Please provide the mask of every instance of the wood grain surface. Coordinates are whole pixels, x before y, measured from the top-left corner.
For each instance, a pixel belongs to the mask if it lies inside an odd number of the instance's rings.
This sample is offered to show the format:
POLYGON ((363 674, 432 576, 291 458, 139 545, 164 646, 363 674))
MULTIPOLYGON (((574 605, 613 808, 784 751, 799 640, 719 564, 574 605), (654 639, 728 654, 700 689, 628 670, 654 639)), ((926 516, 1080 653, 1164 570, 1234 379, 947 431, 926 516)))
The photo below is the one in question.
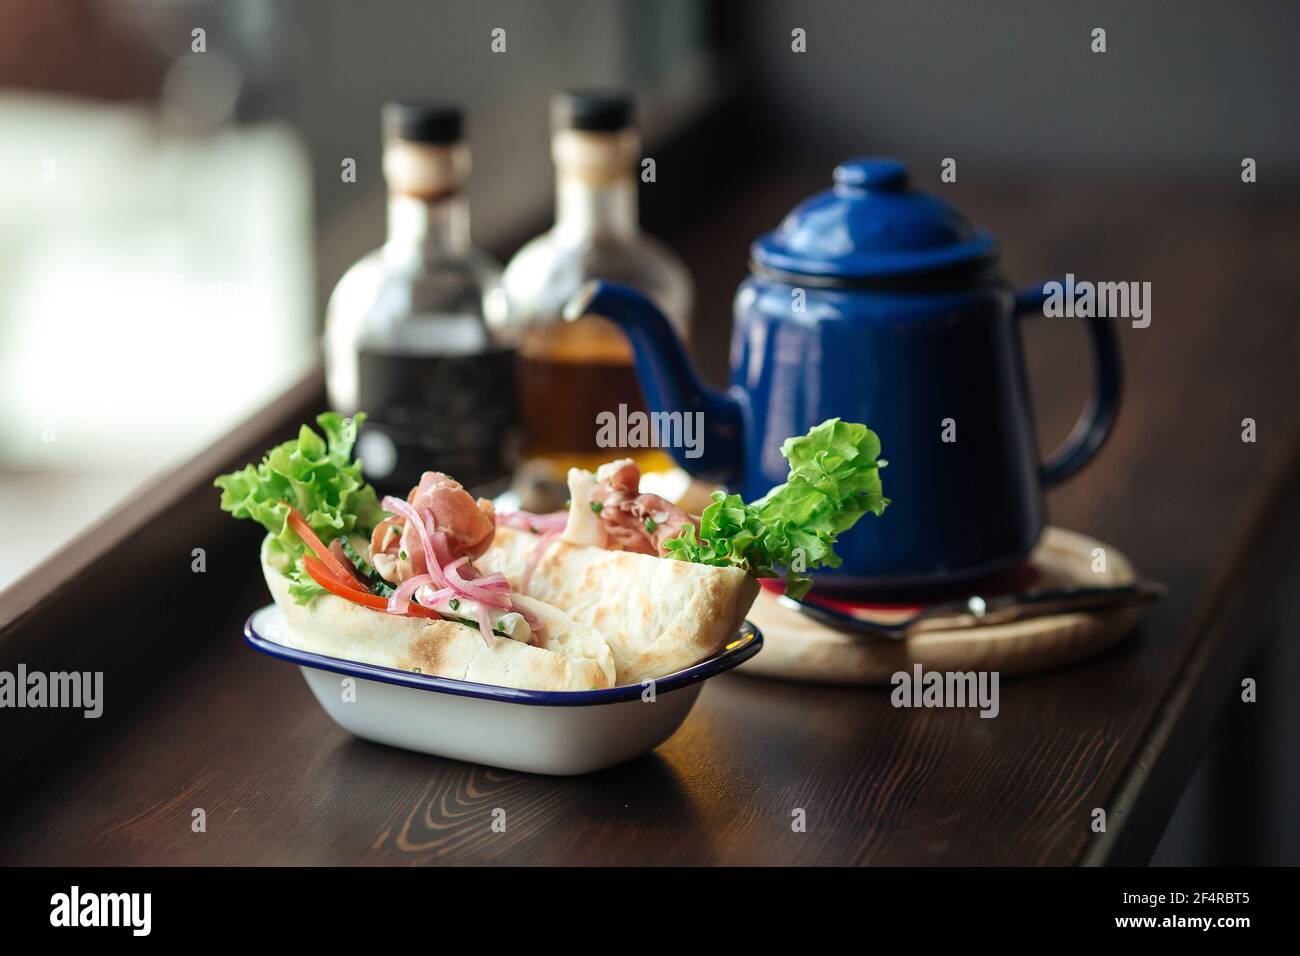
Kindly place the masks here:
MULTIPOLYGON (((239 634, 246 613, 266 601, 254 554, 243 538, 215 546, 209 562, 228 562, 199 606, 170 605, 171 646, 150 645, 148 660, 118 662, 115 675, 143 667, 152 678, 106 687, 106 714, 98 721, 65 721, 11 765, 0 784, 0 862, 118 864, 618 864, 1065 864, 1144 860, 1153 848, 1219 714, 1237 695, 1243 667, 1276 594, 1279 569, 1299 556, 1297 366, 1300 355, 1300 271, 1295 269, 1300 194, 1254 198, 1176 183, 1035 180, 996 187, 962 186, 952 200, 1004 238, 1007 273, 1021 282, 1063 272, 1153 283, 1152 327, 1120 330, 1129 387, 1116 432, 1097 463, 1049 497, 1051 521, 1112 542, 1171 592, 1131 639, 1099 657, 1054 672, 1002 682, 999 718, 985 721, 972 711, 894 709, 882 690, 784 684, 729 674, 710 683, 681 731, 652 755, 591 777, 555 779, 503 772, 389 749, 352 738, 329 722, 294 668, 248 651, 239 634), (1095 835, 1089 825, 1094 807, 1110 811, 1109 832, 1095 835), (1258 443, 1239 440, 1244 416, 1258 421, 1258 443), (193 810, 206 811, 206 833, 191 831, 193 810), (506 812, 505 833, 490 826, 497 808, 506 812), (790 826, 798 810, 806 813, 806 833, 790 826)), ((725 360, 727 301, 744 268, 744 243, 820 182, 794 175, 722 198, 678 243, 701 282, 702 319, 694 342, 714 376, 725 360)), ((1063 438, 1083 399, 1088 373, 1082 328, 1042 319, 1025 330, 1043 446, 1063 438)), ((48 640, 67 627, 90 628, 106 654, 126 638, 111 598, 49 623, 48 640)), ((80 660, 51 655, 46 663, 74 669, 80 660)), ((216 494, 193 505, 216 510, 216 494)))

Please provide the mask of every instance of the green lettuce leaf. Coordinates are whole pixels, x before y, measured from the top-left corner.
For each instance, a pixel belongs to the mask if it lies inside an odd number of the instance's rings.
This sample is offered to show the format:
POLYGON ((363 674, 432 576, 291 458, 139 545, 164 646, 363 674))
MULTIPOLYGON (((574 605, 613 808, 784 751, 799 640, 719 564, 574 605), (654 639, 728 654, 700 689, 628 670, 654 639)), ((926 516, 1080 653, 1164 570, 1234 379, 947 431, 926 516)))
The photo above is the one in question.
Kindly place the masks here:
POLYGON ((787 594, 798 599, 812 586, 808 570, 838 567, 841 562, 834 550, 836 538, 869 512, 879 517, 889 503, 882 491, 879 469, 888 463, 877 459, 881 450, 878 437, 864 425, 844 422, 836 417, 813 428, 804 436, 788 439, 780 450, 791 466, 787 480, 753 503, 746 504, 738 495, 714 492, 712 503, 703 510, 698 536, 691 525, 665 545, 669 557, 712 566, 735 566, 758 577, 773 577, 783 568, 787 594))
POLYGON ((272 536, 271 555, 283 559, 291 582, 290 593, 302 604, 325 592, 306 573, 301 562, 307 547, 286 523, 288 511, 282 501, 294 506, 324 543, 354 531, 368 536, 384 516, 374 489, 362 479, 360 462, 351 457, 356 434, 366 415, 358 414, 349 420, 336 412, 326 412, 315 419, 324 437, 303 424, 296 439, 282 443, 269 451, 260 463, 216 478, 213 485, 221 489, 221 508, 237 518, 257 520, 272 536))

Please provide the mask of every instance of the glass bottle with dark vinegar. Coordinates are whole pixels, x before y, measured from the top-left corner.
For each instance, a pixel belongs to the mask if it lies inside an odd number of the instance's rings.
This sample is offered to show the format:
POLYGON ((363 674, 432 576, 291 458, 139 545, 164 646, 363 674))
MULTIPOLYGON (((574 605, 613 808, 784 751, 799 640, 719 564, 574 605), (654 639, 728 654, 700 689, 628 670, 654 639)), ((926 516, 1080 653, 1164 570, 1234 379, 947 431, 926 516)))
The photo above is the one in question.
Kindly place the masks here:
POLYGON ((571 92, 558 95, 552 104, 552 154, 557 174, 556 219, 553 229, 527 243, 508 264, 503 280, 509 305, 510 323, 518 335, 525 450, 532 472, 561 483, 569 466, 592 468, 616 455, 636 458, 644 473, 671 469, 671 459, 659 449, 601 449, 597 444, 597 415, 626 405, 629 411, 645 410, 629 344, 620 330, 603 318, 588 315, 574 322, 562 322, 562 308, 587 280, 599 277, 636 287, 654 300, 684 338, 689 335, 688 318, 693 293, 689 274, 678 258, 663 245, 639 231, 636 170, 640 161, 640 139, 634 124, 632 98, 619 94, 571 92))
POLYGON ((471 166, 458 109, 396 102, 384 107, 384 171, 389 191, 387 239, 383 247, 360 260, 340 280, 329 301, 325 339, 327 384, 331 405, 345 413, 363 409, 370 417, 359 434, 358 451, 367 479, 386 492, 404 496, 426 470, 444 471, 478 494, 493 496, 508 487, 518 445, 515 349, 504 326, 505 308, 498 263, 471 245, 468 203, 462 191, 471 166))

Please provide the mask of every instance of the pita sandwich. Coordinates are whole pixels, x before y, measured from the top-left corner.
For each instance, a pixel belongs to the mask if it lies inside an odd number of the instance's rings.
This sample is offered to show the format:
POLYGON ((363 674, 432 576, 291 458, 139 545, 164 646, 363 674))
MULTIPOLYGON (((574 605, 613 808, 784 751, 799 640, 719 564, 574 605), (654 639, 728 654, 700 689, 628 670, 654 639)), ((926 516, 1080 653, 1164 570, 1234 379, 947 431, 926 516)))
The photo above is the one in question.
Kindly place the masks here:
POLYGON ((864 425, 831 419, 782 444, 781 453, 791 463, 788 479, 754 502, 745 503, 738 495, 716 490, 699 517, 641 486, 640 471, 632 458, 606 462, 594 473, 575 467, 568 472, 569 508, 554 516, 505 516, 481 561, 484 567, 505 576, 514 590, 555 605, 578 622, 598 629, 610 645, 619 685, 665 676, 718 653, 731 641, 759 592, 758 578, 785 575, 786 593, 798 599, 811 585, 810 569, 839 565, 833 549, 837 536, 868 513, 880 514, 888 503, 881 492, 878 437, 864 425))
POLYGON ((789 479, 752 503, 718 490, 698 517, 653 492, 641 490, 639 469, 631 458, 608 462, 596 471, 570 470, 570 509, 550 515, 513 512, 497 516, 493 502, 474 498, 456 480, 440 472, 426 472, 405 499, 376 495, 351 452, 363 414, 347 418, 329 411, 316 418, 323 435, 303 425, 297 438, 273 447, 259 463, 216 478, 222 508, 237 518, 255 520, 269 532, 262 548, 263 574, 298 648, 334 657, 486 684, 542 690, 588 690, 664 677, 717 654, 732 640, 758 593, 757 578, 785 574, 786 593, 797 598, 811 586, 810 570, 838 566, 834 540, 866 513, 880 514, 888 503, 880 491, 879 439, 864 425, 831 419, 781 445, 790 466, 789 479))
POLYGON ((735 635, 758 592, 758 581, 737 568, 716 567, 553 539, 524 584, 524 574, 539 544, 539 535, 499 526, 492 546, 479 561, 484 570, 505 573, 516 593, 527 595, 559 608, 577 623, 594 628, 604 637, 613 655, 616 685, 636 683, 674 673, 720 652, 735 635))
POLYGON ((262 547, 262 568, 269 590, 285 617, 292 647, 331 657, 485 684, 548 691, 581 691, 610 687, 614 684, 615 670, 610 649, 600 634, 541 601, 518 595, 516 600, 546 624, 537 646, 498 636, 489 647, 476 627, 446 619, 433 620, 382 613, 329 594, 317 597, 306 604, 295 603, 289 592, 290 579, 276 566, 269 536, 262 547))

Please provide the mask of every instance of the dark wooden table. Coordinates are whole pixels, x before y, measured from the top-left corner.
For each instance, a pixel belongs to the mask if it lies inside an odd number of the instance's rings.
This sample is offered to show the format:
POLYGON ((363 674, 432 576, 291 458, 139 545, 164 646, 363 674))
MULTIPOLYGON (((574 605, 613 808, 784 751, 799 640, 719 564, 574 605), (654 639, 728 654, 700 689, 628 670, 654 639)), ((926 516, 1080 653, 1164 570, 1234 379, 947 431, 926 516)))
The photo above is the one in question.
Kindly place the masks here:
MULTIPOLYGON (((1172 590, 1131 638, 1104 656, 1055 672, 1003 682, 1000 717, 982 721, 973 712, 894 710, 885 692, 772 683, 730 674, 711 683, 681 731, 654 754, 596 776, 554 779, 493 770, 371 745, 341 732, 318 707, 295 668, 253 654, 239 637, 245 614, 266 600, 255 562, 255 536, 219 515, 208 478, 320 400, 317 382, 307 382, 264 417, 173 479, 156 514, 139 504, 100 532, 117 551, 85 559, 75 608, 38 602, 39 586, 27 581, 0 600, 0 664, 107 670, 106 712, 98 722, 45 714, 0 712, 9 740, 0 740, 0 863, 176 864, 703 863, 776 864, 1061 864, 1146 861, 1224 707, 1237 706, 1243 670, 1287 573, 1300 559, 1300 417, 1297 413, 1300 271, 1295 268, 1300 196, 1173 184, 1038 180, 999 188, 964 186, 952 198, 1004 237, 1007 273, 1021 282, 1063 272, 1153 283, 1154 322, 1144 331, 1121 326, 1128 392, 1116 433, 1097 463, 1050 498, 1051 520, 1110 541, 1172 590), (188 574, 190 547, 209 545, 209 573, 188 574), (1258 442, 1240 441, 1245 417, 1258 422, 1258 442), (1091 831, 1092 812, 1108 812, 1106 833, 1091 831), (506 810, 506 832, 491 829, 494 808, 506 810), (794 810, 806 811, 806 833, 791 830, 794 810), (206 833, 191 831, 196 808, 206 812, 206 833), (148 596, 163 619, 139 611, 148 596)), ((711 210, 680 243, 703 285, 698 349, 716 375, 726 331, 726 299, 744 267, 743 241, 818 183, 794 176, 742 193, 711 210)), ((1030 323, 1026 336, 1044 446, 1063 437, 1084 395, 1088 372, 1082 330, 1070 321, 1030 323)))

